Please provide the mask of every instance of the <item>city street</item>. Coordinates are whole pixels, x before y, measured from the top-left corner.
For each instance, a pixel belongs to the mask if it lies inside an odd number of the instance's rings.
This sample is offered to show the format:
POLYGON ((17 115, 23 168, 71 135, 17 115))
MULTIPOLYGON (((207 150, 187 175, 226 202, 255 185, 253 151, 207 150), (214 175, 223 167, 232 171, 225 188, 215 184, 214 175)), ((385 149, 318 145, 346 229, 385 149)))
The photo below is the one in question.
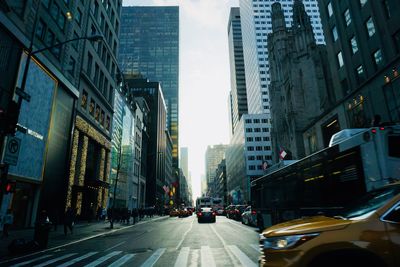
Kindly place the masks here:
POLYGON ((256 266, 259 254, 258 249, 258 234, 254 228, 243 225, 239 222, 222 217, 217 217, 217 223, 206 223, 198 224, 196 215, 185 218, 167 218, 135 225, 121 230, 99 236, 72 244, 19 258, 15 258, 5 262, 0 262, 0 266, 172 266, 205 266, 209 267, 216 266, 256 266))

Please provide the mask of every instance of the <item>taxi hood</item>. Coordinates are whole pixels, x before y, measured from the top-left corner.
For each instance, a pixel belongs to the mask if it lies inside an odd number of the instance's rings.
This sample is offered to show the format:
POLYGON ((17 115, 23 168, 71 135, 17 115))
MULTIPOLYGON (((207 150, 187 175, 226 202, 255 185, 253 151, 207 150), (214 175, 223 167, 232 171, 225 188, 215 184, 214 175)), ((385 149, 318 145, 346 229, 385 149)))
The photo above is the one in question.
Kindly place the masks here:
POLYGON ((283 223, 272 226, 264 230, 262 233, 265 237, 284 236, 319 232, 336 230, 345 228, 353 222, 351 220, 339 219, 322 216, 314 216, 300 219, 293 220, 283 223))

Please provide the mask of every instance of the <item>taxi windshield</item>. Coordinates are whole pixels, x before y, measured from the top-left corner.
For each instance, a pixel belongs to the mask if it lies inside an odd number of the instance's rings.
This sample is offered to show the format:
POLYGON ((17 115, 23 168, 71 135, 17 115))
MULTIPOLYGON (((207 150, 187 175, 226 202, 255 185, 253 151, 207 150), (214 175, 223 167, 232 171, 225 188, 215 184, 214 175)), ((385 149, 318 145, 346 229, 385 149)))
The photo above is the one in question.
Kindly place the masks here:
POLYGON ((359 199, 348 206, 341 212, 340 216, 348 219, 361 216, 367 214, 376 210, 381 207, 390 199, 396 195, 400 193, 400 185, 395 185, 397 186, 392 186, 386 187, 369 192, 368 194, 359 199))

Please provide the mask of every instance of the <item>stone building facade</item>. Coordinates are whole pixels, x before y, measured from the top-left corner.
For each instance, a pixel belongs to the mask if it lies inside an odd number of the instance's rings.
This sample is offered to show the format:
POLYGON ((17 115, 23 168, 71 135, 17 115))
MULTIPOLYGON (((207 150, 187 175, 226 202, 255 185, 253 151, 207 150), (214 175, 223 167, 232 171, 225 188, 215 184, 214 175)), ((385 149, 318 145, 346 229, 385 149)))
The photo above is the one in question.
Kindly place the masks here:
POLYGON ((272 32, 268 37, 268 48, 271 80, 270 87, 271 105, 273 157, 275 162, 279 160, 279 152, 283 149, 287 154, 286 159, 300 159, 306 155, 303 140, 304 128, 317 116, 332 105, 330 96, 331 88, 325 46, 316 44, 310 17, 306 12, 302 1, 295 0, 293 6, 293 21, 291 27, 287 27, 284 14, 280 3, 272 4, 272 32))

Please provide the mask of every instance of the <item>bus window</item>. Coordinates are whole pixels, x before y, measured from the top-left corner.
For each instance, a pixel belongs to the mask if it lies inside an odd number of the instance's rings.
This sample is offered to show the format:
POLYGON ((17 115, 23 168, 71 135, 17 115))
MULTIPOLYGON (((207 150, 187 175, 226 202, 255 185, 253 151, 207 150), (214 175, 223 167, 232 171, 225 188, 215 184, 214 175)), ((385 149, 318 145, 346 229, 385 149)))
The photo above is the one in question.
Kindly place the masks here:
POLYGON ((400 136, 388 136, 388 148, 389 156, 391 157, 395 157, 400 158, 400 136))

